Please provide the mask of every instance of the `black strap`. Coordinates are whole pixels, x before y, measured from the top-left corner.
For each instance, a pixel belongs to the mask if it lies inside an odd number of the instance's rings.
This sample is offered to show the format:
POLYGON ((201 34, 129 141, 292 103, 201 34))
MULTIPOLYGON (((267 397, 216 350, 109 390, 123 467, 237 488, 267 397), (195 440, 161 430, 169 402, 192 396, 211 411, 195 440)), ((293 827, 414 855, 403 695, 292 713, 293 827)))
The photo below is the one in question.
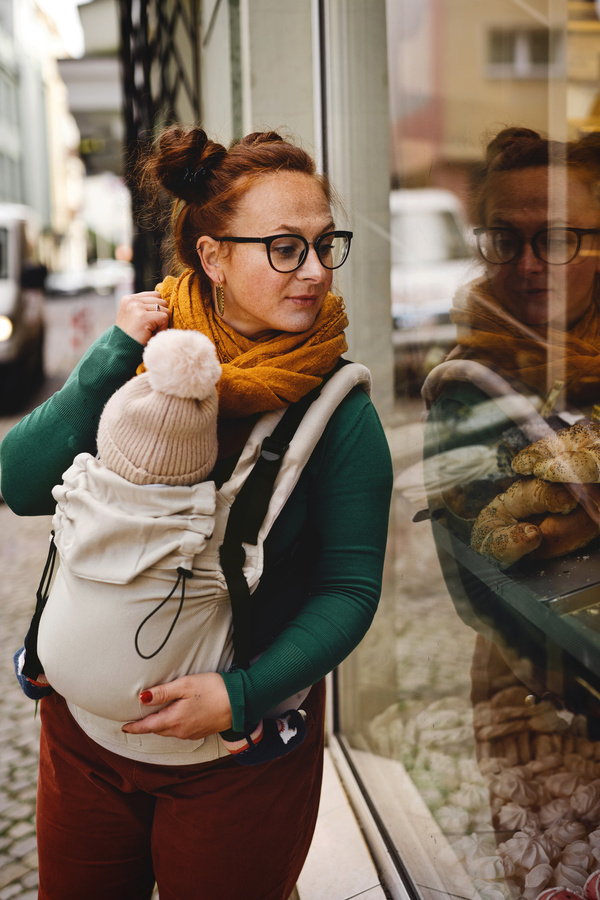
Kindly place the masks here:
POLYGON ((232 505, 229 515, 223 543, 220 548, 220 561, 226 579, 231 601, 233 624, 234 662, 238 668, 248 668, 251 651, 249 643, 252 608, 249 589, 243 570, 246 555, 242 543, 256 545, 260 528, 265 518, 271 498, 275 481, 280 470, 284 456, 295 433, 309 407, 318 397, 327 381, 344 365, 348 364, 348 360, 339 360, 336 366, 325 376, 320 384, 299 401, 289 406, 272 433, 263 440, 259 457, 232 505))
POLYGON ((52 579, 56 557, 55 532, 51 531, 50 544, 44 569, 36 594, 36 606, 25 641, 25 659, 22 672, 28 678, 35 681, 43 671, 43 667, 38 657, 37 648, 38 635, 40 620, 49 596, 49 590, 52 579))

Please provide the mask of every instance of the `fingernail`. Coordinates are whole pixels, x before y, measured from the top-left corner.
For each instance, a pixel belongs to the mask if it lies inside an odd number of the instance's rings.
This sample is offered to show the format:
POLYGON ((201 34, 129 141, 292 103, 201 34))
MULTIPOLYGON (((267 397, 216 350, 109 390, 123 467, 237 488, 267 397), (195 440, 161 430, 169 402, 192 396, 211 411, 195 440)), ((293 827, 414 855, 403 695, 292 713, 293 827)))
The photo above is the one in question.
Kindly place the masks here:
POLYGON ((142 703, 147 704, 152 702, 153 696, 152 692, 148 690, 144 691, 140 694, 140 700, 142 703))

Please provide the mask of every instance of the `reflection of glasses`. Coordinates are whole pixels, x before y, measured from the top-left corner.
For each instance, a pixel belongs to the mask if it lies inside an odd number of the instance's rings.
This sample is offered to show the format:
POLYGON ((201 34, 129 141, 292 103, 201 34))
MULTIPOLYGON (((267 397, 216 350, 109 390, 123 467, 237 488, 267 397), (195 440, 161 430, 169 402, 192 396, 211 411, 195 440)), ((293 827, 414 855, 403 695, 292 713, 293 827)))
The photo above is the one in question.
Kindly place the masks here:
POLYGON ((526 243, 530 243, 535 256, 543 262, 554 265, 564 265, 569 263, 579 254, 582 236, 590 234, 600 234, 600 229, 589 229, 557 227, 543 229, 534 234, 530 241, 526 241, 520 233, 514 229, 501 227, 483 227, 474 229, 479 250, 483 258, 489 263, 501 265, 511 262, 520 257, 526 243))
POLYGON ((320 262, 326 269, 335 269, 341 266, 347 258, 353 233, 348 231, 333 231, 322 235, 315 242, 308 242, 302 235, 288 234, 280 234, 261 238, 228 236, 216 239, 220 241, 228 241, 236 243, 260 243, 265 244, 269 263, 274 270, 281 273, 290 273, 302 266, 306 259, 311 245, 313 246, 320 262))

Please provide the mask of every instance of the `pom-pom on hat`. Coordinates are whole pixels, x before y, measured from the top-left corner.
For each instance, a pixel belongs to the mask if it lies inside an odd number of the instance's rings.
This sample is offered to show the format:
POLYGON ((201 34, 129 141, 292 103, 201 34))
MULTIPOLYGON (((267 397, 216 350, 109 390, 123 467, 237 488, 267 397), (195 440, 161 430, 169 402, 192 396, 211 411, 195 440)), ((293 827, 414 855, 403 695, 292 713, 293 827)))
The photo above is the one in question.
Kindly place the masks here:
POLYGON ((214 467, 217 455, 217 417, 218 405, 216 384, 222 372, 214 346, 206 336, 191 330, 170 329, 158 333, 150 339, 144 351, 143 360, 147 371, 130 380, 111 397, 104 408, 99 424, 97 445, 101 461, 110 469, 134 484, 149 484, 190 485, 203 481, 214 467))

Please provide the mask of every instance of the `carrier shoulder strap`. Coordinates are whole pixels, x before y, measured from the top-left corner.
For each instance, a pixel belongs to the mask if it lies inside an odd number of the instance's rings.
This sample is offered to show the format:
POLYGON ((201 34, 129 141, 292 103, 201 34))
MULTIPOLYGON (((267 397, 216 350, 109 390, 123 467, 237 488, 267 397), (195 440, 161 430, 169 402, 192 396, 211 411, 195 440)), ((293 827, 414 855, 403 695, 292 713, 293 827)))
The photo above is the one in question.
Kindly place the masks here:
POLYGON ((247 644, 252 605, 250 601, 251 595, 243 570, 246 555, 242 543, 257 544, 259 530, 267 513, 275 482, 291 440, 310 406, 318 397, 327 381, 349 361, 340 359, 334 368, 325 376, 320 384, 299 401, 289 406, 272 433, 263 439, 259 457, 231 507, 223 542, 220 548, 220 560, 230 595, 233 625, 234 661, 239 668, 248 667, 250 650, 247 644))
POLYGON ((50 543, 47 557, 43 572, 36 594, 36 606, 25 641, 25 661, 23 667, 23 674, 31 680, 36 681, 43 672, 43 668, 37 653, 37 643, 38 633, 41 617, 48 599, 50 587, 54 570, 57 550, 54 538, 55 534, 53 529, 50 536, 50 543))

